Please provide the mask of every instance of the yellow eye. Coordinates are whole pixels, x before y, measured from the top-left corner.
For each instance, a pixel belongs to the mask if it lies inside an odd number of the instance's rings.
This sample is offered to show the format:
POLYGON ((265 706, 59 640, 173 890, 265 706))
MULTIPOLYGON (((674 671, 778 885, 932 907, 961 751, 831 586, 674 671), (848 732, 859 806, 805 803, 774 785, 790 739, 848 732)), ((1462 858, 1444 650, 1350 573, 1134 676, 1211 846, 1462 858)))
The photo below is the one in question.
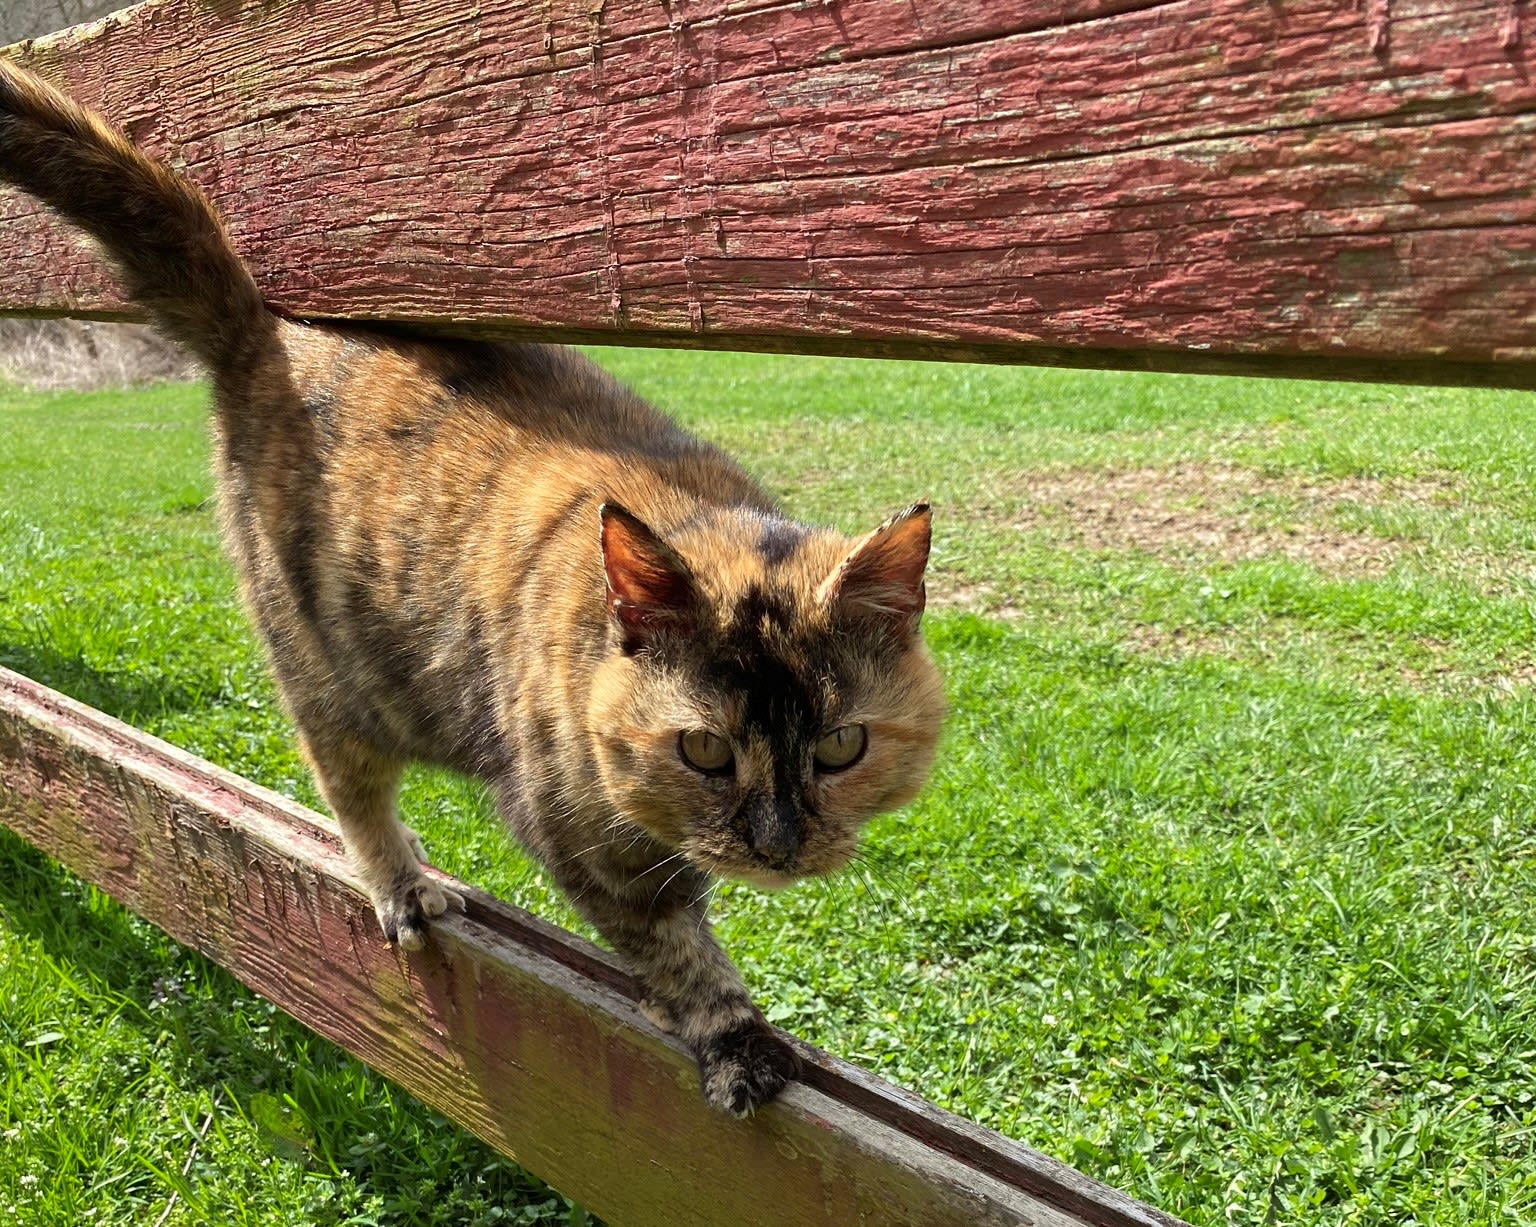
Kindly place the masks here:
POLYGON ((698 771, 711 774, 724 774, 733 767, 733 754, 727 742, 715 734, 702 730, 688 730, 679 735, 679 753, 686 764, 698 771))
POLYGON ((830 772, 839 771, 850 767, 862 757, 867 743, 866 729, 862 724, 851 724, 837 728, 819 740, 815 750, 815 763, 819 769, 830 772))

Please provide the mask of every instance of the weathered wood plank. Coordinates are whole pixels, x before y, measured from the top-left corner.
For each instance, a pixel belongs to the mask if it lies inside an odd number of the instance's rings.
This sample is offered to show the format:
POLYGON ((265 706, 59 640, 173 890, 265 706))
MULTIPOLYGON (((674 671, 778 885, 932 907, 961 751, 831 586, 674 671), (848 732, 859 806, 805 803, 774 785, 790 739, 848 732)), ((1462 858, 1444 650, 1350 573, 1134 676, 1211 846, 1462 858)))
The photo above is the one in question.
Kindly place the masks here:
MULTIPOLYGON (((1003 0, 983 6, 942 0, 707 0, 452 4, 449 0, 406 0, 361 14, 348 0, 272 6, 218 6, 163 0, 18 54, 184 167, 222 203, 272 302, 297 315, 410 321, 461 332, 601 341, 1536 386, 1536 42, 1527 10, 1507 0, 1394 0, 1390 6, 1315 0, 1003 0)), ((119 316, 125 308, 99 266, 79 256, 65 231, 15 197, 0 199, 0 310, 119 316)))
POLYGON ((603 951, 461 884, 470 910, 434 925, 431 948, 408 959, 386 944, 331 832, 302 807, 0 668, 0 821, 176 938, 216 960, 252 988, 619 1226, 887 1224, 905 1226, 1171 1227, 1175 1222, 1033 1151, 955 1117, 804 1044, 808 1078, 750 1121, 732 1121, 704 1107, 691 1060, 679 1044, 650 1027, 634 1007, 631 981, 603 951))

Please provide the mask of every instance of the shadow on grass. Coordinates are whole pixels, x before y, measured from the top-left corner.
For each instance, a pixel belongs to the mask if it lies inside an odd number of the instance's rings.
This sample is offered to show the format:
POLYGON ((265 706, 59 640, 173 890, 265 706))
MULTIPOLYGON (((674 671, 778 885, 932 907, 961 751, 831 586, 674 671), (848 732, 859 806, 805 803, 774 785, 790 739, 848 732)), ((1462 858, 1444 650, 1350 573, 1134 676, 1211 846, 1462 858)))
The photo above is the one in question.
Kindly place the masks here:
POLYGON ((168 714, 196 710, 208 706, 208 699, 158 675, 104 671, 85 661, 78 653, 66 653, 45 645, 0 642, 0 665, 19 673, 125 722, 138 724, 168 714))
MULTIPOLYGON (((315 1179, 332 1182, 341 1200, 377 1197, 394 1206, 419 1206, 380 1222, 440 1225, 499 1221, 504 1211, 517 1222, 535 1224, 575 1222, 568 1202, 527 1173, 243 987, 218 965, 181 946, 61 867, 9 830, 0 826, 0 923, 42 950, 44 958, 73 989, 83 1016, 111 1014, 138 1030, 176 1094, 189 1097, 221 1087, 223 1102, 250 1122, 275 1159, 302 1164, 315 1179)), ((0 1040, 20 1040, 0 1018, 0 1040)), ((121 1093, 144 1095, 142 1080, 121 1093)), ((315 1223, 355 1221, 322 1215, 315 1223)), ((106 1075, 104 1094, 113 1093, 106 1075)))

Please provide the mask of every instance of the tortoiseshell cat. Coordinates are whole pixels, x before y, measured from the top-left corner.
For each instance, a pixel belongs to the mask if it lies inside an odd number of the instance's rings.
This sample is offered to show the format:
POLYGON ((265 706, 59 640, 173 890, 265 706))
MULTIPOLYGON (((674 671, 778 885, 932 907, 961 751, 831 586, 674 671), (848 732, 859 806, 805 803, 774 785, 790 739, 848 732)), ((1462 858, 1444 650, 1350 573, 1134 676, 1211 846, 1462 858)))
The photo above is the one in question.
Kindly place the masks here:
POLYGON ((866 819, 911 800, 929 772, 943 710, 940 681, 918 635, 930 534, 929 507, 915 503, 858 541, 790 520, 728 456, 694 438, 579 356, 562 348, 449 341, 284 320, 270 312, 204 196, 54 88, 0 62, 0 178, 27 190, 93 236, 114 261, 131 296, 213 373, 217 476, 224 535, 300 742, 390 941, 420 949, 429 920, 460 901, 422 872, 423 848, 396 813, 396 790, 408 761, 440 763, 487 780, 507 821, 643 982, 652 1015, 673 1026, 696 1055, 707 1102, 740 1115, 771 1099, 798 1068, 764 1020, 704 918, 708 883, 719 874, 773 887, 843 866, 866 819))

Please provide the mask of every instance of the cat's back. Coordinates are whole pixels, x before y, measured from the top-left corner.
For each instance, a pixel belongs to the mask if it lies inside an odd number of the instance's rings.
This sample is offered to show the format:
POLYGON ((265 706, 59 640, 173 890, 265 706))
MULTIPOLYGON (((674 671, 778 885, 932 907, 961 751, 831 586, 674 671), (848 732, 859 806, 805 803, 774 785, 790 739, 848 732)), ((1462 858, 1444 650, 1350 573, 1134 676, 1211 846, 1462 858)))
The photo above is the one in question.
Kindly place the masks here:
POLYGON ((352 468, 368 473, 375 484, 384 473, 429 483, 476 481, 510 466, 526 478, 542 472, 565 473, 593 484, 645 485, 656 480, 709 502, 766 502, 764 494, 725 453, 693 436, 579 352, 561 346, 438 339, 388 329, 284 323, 273 355, 251 382, 252 407, 232 415, 231 461, 259 468, 265 455, 307 453, 341 477, 352 468))
POLYGON ((486 745, 485 657, 505 658, 509 645, 549 639, 565 648, 601 633, 603 613, 597 507, 616 500, 661 527, 682 521, 701 505, 772 508, 766 494, 722 451, 692 436, 583 356, 561 347, 438 340, 380 330, 281 322, 264 354, 242 381, 216 380, 219 484, 227 540, 290 701, 314 703, 374 741, 420 757, 445 759, 436 748, 451 743, 486 745))

